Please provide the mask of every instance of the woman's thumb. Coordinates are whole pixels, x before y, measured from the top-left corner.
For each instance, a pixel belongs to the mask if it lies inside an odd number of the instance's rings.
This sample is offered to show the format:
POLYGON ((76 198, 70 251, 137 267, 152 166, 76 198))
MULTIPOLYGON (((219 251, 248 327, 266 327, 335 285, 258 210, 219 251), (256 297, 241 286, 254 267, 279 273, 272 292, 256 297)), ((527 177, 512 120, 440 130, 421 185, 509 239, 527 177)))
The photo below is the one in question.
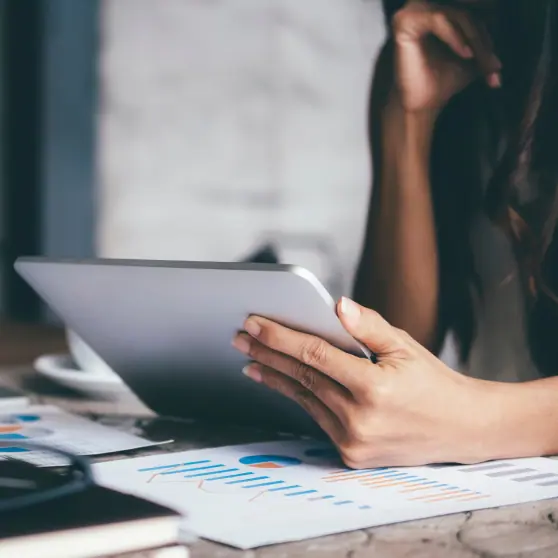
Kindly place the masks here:
POLYGON ((374 353, 378 355, 392 352, 398 342, 398 337, 394 329, 381 315, 374 311, 364 307, 345 297, 342 297, 337 306, 337 312, 340 320, 347 331, 356 339, 368 347, 374 353))

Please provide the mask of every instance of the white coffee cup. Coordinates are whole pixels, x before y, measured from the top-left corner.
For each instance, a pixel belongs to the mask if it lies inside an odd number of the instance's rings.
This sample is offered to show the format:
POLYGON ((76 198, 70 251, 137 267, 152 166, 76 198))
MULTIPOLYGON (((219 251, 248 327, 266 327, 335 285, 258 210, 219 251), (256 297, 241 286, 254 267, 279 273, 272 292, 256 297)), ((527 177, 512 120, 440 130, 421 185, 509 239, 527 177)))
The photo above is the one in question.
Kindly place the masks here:
POLYGON ((70 353, 73 359, 79 368, 84 371, 99 374, 113 376, 117 375, 113 371, 95 351, 73 331, 68 329, 66 332, 66 337, 70 353))

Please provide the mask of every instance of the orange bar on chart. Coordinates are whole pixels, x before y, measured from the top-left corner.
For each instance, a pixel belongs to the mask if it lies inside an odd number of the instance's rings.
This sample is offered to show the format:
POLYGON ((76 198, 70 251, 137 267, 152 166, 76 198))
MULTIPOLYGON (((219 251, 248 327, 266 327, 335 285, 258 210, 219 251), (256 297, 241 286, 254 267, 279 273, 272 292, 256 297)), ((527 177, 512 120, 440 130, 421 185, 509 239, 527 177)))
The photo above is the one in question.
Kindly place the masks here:
POLYGON ((452 499, 458 501, 467 501, 485 498, 489 495, 476 495, 464 494, 461 496, 447 496, 434 498, 429 500, 425 500, 427 503, 440 501, 441 500, 445 500, 452 499))
POLYGON ((448 496, 452 497, 456 497, 453 495, 459 494, 463 494, 463 490, 454 490, 456 491, 446 492, 440 496, 426 495, 409 498, 409 500, 423 500, 437 501, 438 499, 442 500, 445 499, 449 499, 448 496), (435 500, 430 499, 435 498, 435 500))
POLYGON ((336 477, 325 478, 324 480, 329 483, 341 482, 345 481, 354 480, 358 480, 368 478, 373 475, 376 475, 376 473, 367 473, 365 474, 354 474, 350 476, 336 477))
POLYGON ((423 490, 431 490, 435 488, 440 488, 440 486, 436 486, 435 484, 423 484, 425 485, 415 487, 405 488, 399 492, 402 492, 400 493, 415 492, 419 492, 423 490))
POLYGON ((336 472, 328 474, 328 475, 323 478, 326 479, 331 479, 349 477, 358 476, 363 474, 367 474, 363 471, 358 471, 350 470, 348 471, 336 472))
POLYGON ((440 501, 445 500, 461 500, 463 496, 467 495, 466 494, 463 494, 459 495, 442 496, 423 500, 427 503, 440 501))
POLYGON ((392 481, 396 480, 388 476, 385 476, 381 475, 383 476, 378 476, 370 478, 365 478, 362 480, 362 484, 368 484, 379 483, 392 481))
POLYGON ((398 486, 412 486, 415 484, 410 481, 403 481, 405 480, 395 481, 395 480, 390 482, 386 481, 381 483, 363 482, 362 484, 371 488, 389 487, 398 486))
POLYGON ((0 433, 4 434, 13 433, 20 431, 22 429, 21 425, 0 425, 0 433))
POLYGON ((381 472, 374 470, 348 470, 341 472, 330 473, 324 478, 329 479, 340 478, 360 476, 367 474, 377 474, 381 472))
POLYGON ((403 493, 408 493, 433 489, 436 486, 430 485, 426 485, 422 486, 409 488, 404 489, 399 492, 403 493))
POLYGON ((369 479, 363 481, 363 485, 365 483, 369 484, 374 483, 395 482, 399 482, 403 480, 401 477, 386 476, 385 475, 381 476, 380 476, 369 479))

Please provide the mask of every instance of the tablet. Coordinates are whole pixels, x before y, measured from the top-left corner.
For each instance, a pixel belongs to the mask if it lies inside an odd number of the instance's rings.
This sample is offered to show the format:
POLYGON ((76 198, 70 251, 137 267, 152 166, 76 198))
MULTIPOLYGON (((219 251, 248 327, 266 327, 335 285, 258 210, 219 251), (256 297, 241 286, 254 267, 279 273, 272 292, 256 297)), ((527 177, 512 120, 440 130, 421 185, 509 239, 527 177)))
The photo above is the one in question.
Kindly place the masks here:
POLYGON ((253 314, 269 318, 297 330, 318 335, 343 350, 366 358, 365 349, 345 331, 335 313, 335 302, 315 276, 303 268, 276 264, 177 262, 98 259, 94 260, 55 260, 47 258, 19 258, 15 265, 16 270, 71 330, 75 332, 112 368, 146 405, 159 415, 209 420, 296 433, 319 434, 320 430, 311 418, 294 402, 246 378, 241 372, 248 360, 230 345, 234 335, 240 330, 246 317, 253 314))

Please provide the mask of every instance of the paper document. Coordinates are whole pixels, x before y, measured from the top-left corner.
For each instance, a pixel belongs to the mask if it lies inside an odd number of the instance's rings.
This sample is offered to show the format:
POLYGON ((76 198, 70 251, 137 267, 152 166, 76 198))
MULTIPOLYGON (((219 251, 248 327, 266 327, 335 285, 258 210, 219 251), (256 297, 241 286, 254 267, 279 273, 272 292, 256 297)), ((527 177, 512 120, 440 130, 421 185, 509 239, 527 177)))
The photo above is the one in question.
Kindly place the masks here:
POLYGON ((67 462, 46 452, 30 451, 21 446, 17 442, 35 442, 82 455, 94 455, 117 452, 157 445, 145 439, 110 428, 62 411, 53 406, 30 406, 17 410, 0 410, 0 441, 10 445, 0 446, 0 459, 21 459, 42 466, 55 466, 67 462))
POLYGON ((439 466, 404 468, 384 468, 354 471, 344 468, 332 448, 320 443, 289 441, 234 446, 159 455, 98 464, 94 468, 99 483, 165 504, 187 515, 187 527, 202 537, 244 549, 270 544, 297 540, 392 523, 557 497, 558 493, 558 461, 542 458, 499 461, 467 466, 439 466))

